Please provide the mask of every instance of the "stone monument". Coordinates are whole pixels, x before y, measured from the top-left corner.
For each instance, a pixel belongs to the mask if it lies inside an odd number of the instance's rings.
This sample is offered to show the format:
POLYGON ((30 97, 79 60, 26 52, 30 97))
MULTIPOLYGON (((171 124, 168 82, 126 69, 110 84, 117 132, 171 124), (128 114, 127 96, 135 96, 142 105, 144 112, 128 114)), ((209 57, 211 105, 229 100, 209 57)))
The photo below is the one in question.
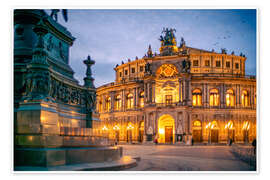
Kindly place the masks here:
POLYGON ((69 49, 72 45, 75 39, 67 29, 60 24, 43 10, 21 10, 14 10, 14 164, 14 168, 22 166, 32 166, 45 167, 83 163, 102 162, 109 160, 117 160, 121 158, 122 154, 122 150, 118 147, 113 146, 106 136, 104 136, 99 127, 99 121, 92 115, 95 108, 95 104, 96 94, 91 70, 91 66, 95 63, 90 57, 83 61, 87 68, 84 86, 79 85, 78 81, 73 76, 74 72, 69 65, 69 49))

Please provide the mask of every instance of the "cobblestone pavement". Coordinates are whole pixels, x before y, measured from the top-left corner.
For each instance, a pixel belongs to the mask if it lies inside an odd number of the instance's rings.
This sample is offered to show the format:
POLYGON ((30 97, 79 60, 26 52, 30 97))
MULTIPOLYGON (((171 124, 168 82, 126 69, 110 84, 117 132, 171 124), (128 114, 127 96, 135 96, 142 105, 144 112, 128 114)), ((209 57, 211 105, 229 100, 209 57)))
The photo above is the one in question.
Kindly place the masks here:
POLYGON ((126 170, 129 171, 255 171, 255 167, 252 167, 246 163, 234 157, 234 156, 230 151, 231 147, 227 146, 187 146, 165 145, 121 145, 123 148, 123 154, 135 157, 140 157, 141 159, 136 167, 126 170))

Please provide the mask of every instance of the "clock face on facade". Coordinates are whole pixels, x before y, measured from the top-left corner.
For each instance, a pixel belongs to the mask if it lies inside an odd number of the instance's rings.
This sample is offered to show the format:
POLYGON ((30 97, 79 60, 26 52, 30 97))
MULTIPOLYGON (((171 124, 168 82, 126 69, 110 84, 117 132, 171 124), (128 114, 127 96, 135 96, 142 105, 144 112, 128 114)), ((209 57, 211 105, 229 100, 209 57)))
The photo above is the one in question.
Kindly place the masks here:
POLYGON ((176 75, 177 75, 178 72, 176 67, 174 65, 170 64, 163 64, 163 65, 159 67, 157 71, 157 75, 160 77, 172 77, 176 75))

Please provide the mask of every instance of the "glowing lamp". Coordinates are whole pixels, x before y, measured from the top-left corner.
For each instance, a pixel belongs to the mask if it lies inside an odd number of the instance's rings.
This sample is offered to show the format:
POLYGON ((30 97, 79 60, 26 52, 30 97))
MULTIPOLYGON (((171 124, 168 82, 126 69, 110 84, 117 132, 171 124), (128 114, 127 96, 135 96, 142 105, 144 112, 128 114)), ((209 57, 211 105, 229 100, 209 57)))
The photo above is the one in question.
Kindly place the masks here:
POLYGON ((108 128, 104 125, 105 126, 101 129, 104 130, 108 130, 108 128))
POLYGON ((159 131, 160 134, 164 134, 165 132, 163 128, 160 128, 159 131))
POLYGON ((130 129, 131 129, 135 128, 130 124, 127 126, 128 131, 130 129))

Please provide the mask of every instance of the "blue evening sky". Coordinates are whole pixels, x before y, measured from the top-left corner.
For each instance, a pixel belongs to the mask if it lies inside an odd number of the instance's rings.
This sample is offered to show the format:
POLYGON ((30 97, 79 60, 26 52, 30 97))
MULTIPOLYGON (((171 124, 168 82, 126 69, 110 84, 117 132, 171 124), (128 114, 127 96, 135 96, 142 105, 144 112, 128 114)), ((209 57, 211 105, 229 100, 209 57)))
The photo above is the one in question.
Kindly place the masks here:
POLYGON ((226 48, 230 54, 233 50, 238 55, 242 52, 247 56, 246 67, 246 75, 256 75, 256 9, 246 10, 237 9, 231 10, 227 9, 223 10, 168 10, 160 10, 156 9, 150 10, 87 10, 81 9, 79 10, 68 10, 68 23, 64 22, 59 12, 59 22, 66 27, 76 39, 70 50, 70 64, 75 72, 75 78, 79 80, 82 85, 86 69, 83 61, 89 54, 97 63, 92 67, 94 76, 96 87, 115 80, 115 73, 113 69, 116 64, 121 64, 121 61, 127 62, 128 57, 133 61, 137 55, 140 59, 145 54, 150 43, 154 52, 159 52, 160 43, 158 39, 161 33, 163 27, 174 28, 176 29, 177 46, 183 36, 187 46, 209 50, 214 49, 217 53, 222 48, 226 48))

